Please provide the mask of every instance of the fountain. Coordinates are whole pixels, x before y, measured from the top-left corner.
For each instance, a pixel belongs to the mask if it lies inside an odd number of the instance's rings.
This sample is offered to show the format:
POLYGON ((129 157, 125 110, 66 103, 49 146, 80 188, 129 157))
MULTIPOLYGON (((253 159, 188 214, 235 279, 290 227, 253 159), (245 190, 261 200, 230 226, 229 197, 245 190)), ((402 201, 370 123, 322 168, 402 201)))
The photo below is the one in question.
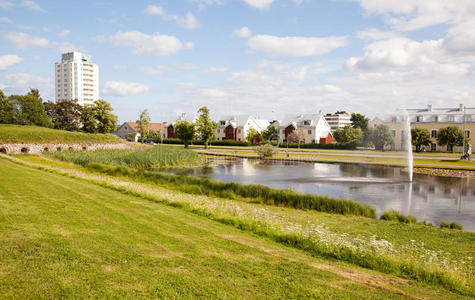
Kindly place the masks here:
POLYGON ((408 113, 404 109, 403 123, 404 121, 404 136, 402 136, 403 142, 404 142, 403 149, 405 148, 407 151, 407 165, 409 177, 409 181, 412 182, 413 180, 413 158, 412 139, 410 123, 410 119, 408 113))

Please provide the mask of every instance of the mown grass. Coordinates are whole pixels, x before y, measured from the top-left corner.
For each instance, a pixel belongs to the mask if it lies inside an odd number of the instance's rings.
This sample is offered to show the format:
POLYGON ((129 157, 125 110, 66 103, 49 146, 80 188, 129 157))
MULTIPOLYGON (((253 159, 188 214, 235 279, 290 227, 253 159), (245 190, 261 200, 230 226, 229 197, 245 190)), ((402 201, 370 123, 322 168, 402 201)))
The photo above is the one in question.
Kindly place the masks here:
POLYGON ((116 192, 90 183, 13 164, 2 160, 0 166, 0 295, 5 299, 37 298, 109 298, 228 299, 244 298, 249 299, 345 299, 352 298, 381 299, 389 295, 395 299, 403 299, 406 295, 429 296, 441 299, 458 296, 443 290, 415 287, 394 278, 348 266, 342 267, 326 260, 313 258, 295 250, 189 213, 182 210, 151 202, 139 197, 116 192), (339 275, 340 268, 343 274, 351 273, 379 281, 370 285, 339 275))
POLYGON ((78 132, 73 132, 42 127, 5 124, 0 124, 0 143, 57 143, 62 143, 66 144, 75 143, 120 143, 124 142, 116 136, 111 134, 93 134, 78 132))
POLYGON ((157 146, 150 149, 134 150, 113 149, 89 151, 68 151, 48 153, 46 154, 52 157, 71 162, 84 166, 94 163, 98 163, 116 166, 121 166, 141 169, 162 168, 164 167, 196 165, 203 161, 197 153, 190 150, 167 146, 157 146))
POLYGON ((140 182, 133 178, 112 179, 113 177, 89 174, 81 167, 24 155, 23 159, 46 170, 84 179, 115 190, 168 204, 234 227, 268 237, 278 242, 298 248, 314 255, 350 262, 364 267, 414 279, 420 282, 428 282, 467 295, 475 296, 474 265, 473 265, 475 234, 467 232, 442 229, 432 227, 381 221, 367 218, 346 216, 268 206, 263 207, 258 204, 242 202, 215 200, 208 197, 187 195, 160 188, 153 184, 140 182), (41 162, 39 165, 32 162, 41 162))

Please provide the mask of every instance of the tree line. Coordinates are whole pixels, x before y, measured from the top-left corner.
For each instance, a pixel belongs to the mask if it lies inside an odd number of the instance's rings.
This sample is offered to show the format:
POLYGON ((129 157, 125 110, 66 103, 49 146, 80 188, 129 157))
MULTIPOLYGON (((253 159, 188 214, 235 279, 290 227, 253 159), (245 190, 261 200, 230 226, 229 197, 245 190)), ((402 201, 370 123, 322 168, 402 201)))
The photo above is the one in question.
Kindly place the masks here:
MULTIPOLYGON (((382 124, 378 125, 373 128, 368 128, 369 119, 363 115, 358 113, 353 113, 351 117, 352 125, 348 125, 343 128, 339 129, 334 132, 334 136, 337 143, 350 146, 354 148, 358 146, 370 147, 374 146, 378 150, 383 150, 388 145, 394 143, 394 136, 387 125, 382 124)), ((456 126, 448 126, 439 129, 436 138, 438 145, 442 146, 446 146, 453 151, 454 146, 463 146, 463 130, 456 126)), ((421 128, 413 128, 411 131, 411 138, 412 144, 417 152, 421 152, 424 146, 431 146, 431 135, 429 130, 421 128)), ((468 137, 466 137, 466 141, 469 141, 468 137)))
POLYGON ((0 90, 0 124, 32 125, 71 131, 81 131, 89 133, 110 133, 116 130, 118 117, 112 113, 113 109, 111 105, 105 100, 99 99, 90 104, 82 106, 75 100, 60 100, 56 102, 46 101, 45 103, 41 97, 38 89, 31 89, 26 95, 11 95, 6 97, 2 90, 0 90))

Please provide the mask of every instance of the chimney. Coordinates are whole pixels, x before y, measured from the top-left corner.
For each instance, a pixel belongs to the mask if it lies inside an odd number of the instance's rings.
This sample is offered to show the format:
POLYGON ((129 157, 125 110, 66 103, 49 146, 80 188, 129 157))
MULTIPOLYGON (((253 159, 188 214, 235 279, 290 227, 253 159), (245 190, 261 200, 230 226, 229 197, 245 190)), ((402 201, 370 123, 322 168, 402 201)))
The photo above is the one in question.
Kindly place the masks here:
POLYGON ((464 104, 459 104, 459 111, 462 112, 463 112, 464 108, 464 104))
POLYGON ((430 112, 432 112, 432 104, 429 104, 427 107, 427 111, 430 112))

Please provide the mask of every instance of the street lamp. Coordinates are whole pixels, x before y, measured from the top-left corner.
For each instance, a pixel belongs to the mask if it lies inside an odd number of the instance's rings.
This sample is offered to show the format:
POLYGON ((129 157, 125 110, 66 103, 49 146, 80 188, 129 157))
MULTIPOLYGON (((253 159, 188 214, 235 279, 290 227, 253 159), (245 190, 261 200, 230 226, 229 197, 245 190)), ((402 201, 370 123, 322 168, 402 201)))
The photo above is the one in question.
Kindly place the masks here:
POLYGON ((465 158, 466 146, 466 138, 465 125, 465 121, 466 117, 465 114, 466 112, 465 105, 463 105, 463 148, 462 157, 465 158))

